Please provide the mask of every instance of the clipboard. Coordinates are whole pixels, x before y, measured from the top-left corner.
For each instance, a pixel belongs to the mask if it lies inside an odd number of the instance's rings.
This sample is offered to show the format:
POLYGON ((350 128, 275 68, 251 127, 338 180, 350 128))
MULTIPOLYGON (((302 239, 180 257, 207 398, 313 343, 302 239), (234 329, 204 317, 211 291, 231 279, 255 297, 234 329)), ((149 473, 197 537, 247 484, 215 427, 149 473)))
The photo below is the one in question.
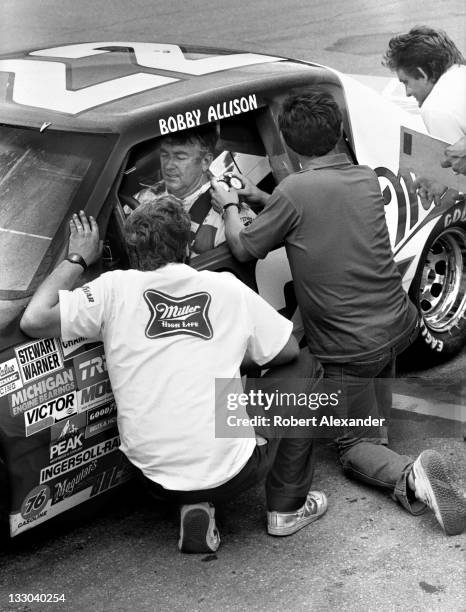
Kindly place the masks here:
POLYGON ((454 173, 451 168, 443 168, 440 164, 445 159, 444 151, 448 144, 425 134, 420 133, 405 127, 401 127, 400 140, 400 162, 399 164, 400 172, 410 171, 414 173, 417 178, 423 177, 439 183, 459 192, 466 192, 466 176, 454 173))

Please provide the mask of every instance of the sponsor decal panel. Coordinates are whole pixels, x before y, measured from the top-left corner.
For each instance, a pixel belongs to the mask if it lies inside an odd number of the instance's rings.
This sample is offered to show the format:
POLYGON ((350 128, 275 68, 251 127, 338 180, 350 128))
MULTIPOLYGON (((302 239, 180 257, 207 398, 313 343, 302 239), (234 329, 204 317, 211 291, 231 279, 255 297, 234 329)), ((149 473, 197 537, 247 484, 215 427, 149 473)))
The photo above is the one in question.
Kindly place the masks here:
POLYGON ((85 352, 73 358, 73 365, 75 370, 78 389, 82 389, 93 385, 101 381, 108 379, 106 360, 102 344, 90 350, 85 352))
POLYGON ((109 379, 107 378, 96 383, 88 387, 85 387, 77 392, 78 400, 78 412, 85 412, 97 406, 104 404, 113 399, 113 394, 109 379))
POLYGON ((15 351, 20 369, 22 379, 24 383, 30 382, 58 370, 63 369, 63 358, 61 353, 58 339, 54 338, 48 338, 31 342, 16 348, 15 351))
POLYGON ((40 476, 40 483, 42 484, 91 462, 117 450, 120 443, 119 435, 101 442, 54 464, 41 469, 40 476))
POLYGON ((98 460, 94 460, 79 470, 62 480, 58 481, 53 484, 53 490, 52 505, 56 504, 66 498, 71 496, 92 485, 93 476, 98 464, 98 460))
POLYGON ((109 463, 109 457, 107 457, 107 465, 102 466, 102 461, 93 460, 73 473, 52 483, 45 485, 40 485, 31 491, 26 497, 28 501, 34 496, 41 496, 29 504, 35 503, 40 509, 25 519, 19 511, 11 513, 9 519, 11 536, 15 536, 63 512, 128 481, 134 474, 133 468, 121 454, 116 461, 109 463), (41 491, 45 486, 48 493, 41 495, 41 491), (47 497, 45 506, 41 506, 44 500, 43 495, 47 497))
POLYGON ((58 397, 74 391, 76 389, 73 371, 69 368, 53 374, 31 384, 25 386, 21 389, 11 394, 8 398, 11 416, 15 417, 33 408, 58 397))
POLYGON ((179 297, 174 297, 155 290, 149 289, 144 292, 144 298, 149 308, 150 314, 150 319, 146 327, 145 334, 147 338, 152 339, 180 334, 191 335, 206 339, 212 338, 213 332, 208 313, 211 300, 210 294, 206 292, 201 292, 179 297))
POLYGON ((91 342, 88 338, 80 337, 72 340, 66 341, 60 339, 60 343, 63 355, 65 359, 66 359, 87 343, 91 342))
POLYGON ((17 360, 15 359, 11 359, 0 364, 0 397, 8 394, 22 387, 23 385, 17 360))
POLYGON ((85 429, 86 423, 86 416, 84 415, 78 414, 61 421, 51 426, 50 432, 51 434, 51 443, 65 439, 75 434, 79 431, 85 429))
POLYGON ((83 449, 84 441, 84 431, 78 431, 69 435, 68 435, 62 439, 55 442, 50 445, 50 460, 52 463, 77 452, 83 449))
POLYGON ((96 435, 102 433, 102 432, 113 428, 117 429, 117 419, 116 415, 114 416, 108 417, 101 420, 96 421, 94 424, 90 425, 86 428, 85 437, 88 438, 96 435))
POLYGON ((23 502, 20 511, 21 517, 27 521, 33 521, 38 518, 45 507, 51 496, 50 488, 46 485, 39 485, 34 488, 28 493, 23 502))
POLYGON ((27 437, 50 427, 55 423, 77 413, 77 407, 76 394, 74 391, 67 394, 51 400, 29 410, 24 413, 25 427, 25 435, 27 437))

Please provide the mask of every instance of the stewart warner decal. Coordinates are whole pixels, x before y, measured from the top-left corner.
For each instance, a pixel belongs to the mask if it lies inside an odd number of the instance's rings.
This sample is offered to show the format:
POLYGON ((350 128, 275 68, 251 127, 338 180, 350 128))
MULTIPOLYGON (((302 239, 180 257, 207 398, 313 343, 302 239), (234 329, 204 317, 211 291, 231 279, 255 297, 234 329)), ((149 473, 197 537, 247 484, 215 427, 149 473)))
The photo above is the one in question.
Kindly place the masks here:
POLYGON ((208 292, 201 292, 178 298, 151 289, 144 292, 144 298, 149 308, 151 317, 146 327, 145 334, 148 339, 182 334, 191 335, 206 339, 212 338, 213 333, 208 314, 211 297, 208 292))
POLYGON ((38 340, 21 346, 15 349, 16 354, 20 368, 22 378, 24 383, 30 382, 58 370, 63 369, 63 360, 57 339, 53 338, 38 340))

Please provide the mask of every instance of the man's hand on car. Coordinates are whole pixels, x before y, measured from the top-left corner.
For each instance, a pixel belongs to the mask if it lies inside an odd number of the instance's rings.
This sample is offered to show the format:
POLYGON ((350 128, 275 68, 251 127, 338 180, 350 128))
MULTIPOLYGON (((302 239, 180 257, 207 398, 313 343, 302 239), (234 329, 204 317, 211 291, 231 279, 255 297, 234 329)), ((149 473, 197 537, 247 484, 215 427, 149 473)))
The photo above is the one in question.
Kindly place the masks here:
POLYGON ((434 202, 435 206, 439 206, 442 204, 442 200, 448 191, 448 187, 441 183, 424 177, 418 177, 415 182, 414 185, 421 200, 422 205, 426 210, 434 202))
POLYGON ((75 213, 70 220, 70 236, 68 254, 76 253, 82 256, 88 266, 89 266, 99 259, 102 253, 103 243, 99 238, 99 229, 94 217, 90 216, 88 218, 84 211, 80 211, 79 215, 75 213))
POLYGON ((464 136, 455 143, 448 146, 444 152, 445 156, 445 160, 441 162, 442 167, 451 167, 454 173, 466 175, 466 136, 464 136))

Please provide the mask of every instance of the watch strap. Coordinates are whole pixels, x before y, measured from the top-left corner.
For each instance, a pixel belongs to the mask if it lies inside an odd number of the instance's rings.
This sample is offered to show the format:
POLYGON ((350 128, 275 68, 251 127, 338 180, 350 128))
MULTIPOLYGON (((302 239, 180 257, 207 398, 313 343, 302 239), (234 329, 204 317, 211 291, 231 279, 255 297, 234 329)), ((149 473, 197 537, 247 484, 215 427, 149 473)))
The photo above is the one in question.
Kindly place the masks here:
POLYGON ((79 264, 83 267, 83 271, 86 271, 88 267, 84 259, 80 254, 76 253, 69 253, 67 257, 65 259, 71 263, 79 264))
POLYGON ((223 214, 225 213, 226 209, 232 206, 238 207, 237 208, 239 212, 241 208, 241 207, 239 203, 233 202, 232 202, 225 204, 223 207, 223 214))

